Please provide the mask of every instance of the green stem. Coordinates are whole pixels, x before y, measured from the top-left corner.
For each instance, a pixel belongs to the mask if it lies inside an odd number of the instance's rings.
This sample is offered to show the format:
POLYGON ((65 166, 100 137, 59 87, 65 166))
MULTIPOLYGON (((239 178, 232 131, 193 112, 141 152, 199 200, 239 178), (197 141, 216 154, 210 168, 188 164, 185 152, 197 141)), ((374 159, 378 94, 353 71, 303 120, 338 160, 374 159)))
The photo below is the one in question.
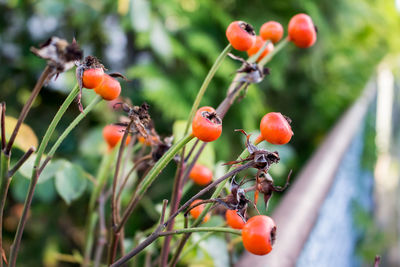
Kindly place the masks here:
POLYGON ((97 209, 95 209, 96 202, 100 195, 103 188, 107 180, 110 168, 116 154, 117 149, 112 149, 111 153, 107 153, 103 155, 98 172, 96 178, 97 183, 92 192, 90 198, 88 212, 89 216, 89 220, 87 220, 85 228, 85 244, 84 259, 82 262, 82 266, 88 266, 90 261, 90 256, 94 242, 93 243, 94 237, 94 231, 98 218, 98 214, 97 209))
POLYGON ((205 92, 209 85, 216 72, 222 63, 228 53, 231 51, 232 47, 229 43, 218 57, 209 71, 202 85, 199 90, 195 100, 192 106, 192 108, 188 118, 185 130, 185 134, 188 132, 189 128, 195 113, 197 110, 203 97, 205 92))
POLYGON ((48 158, 53 156, 55 152, 64 140, 69 134, 85 116, 103 99, 100 96, 96 95, 96 96, 92 101, 83 111, 83 112, 78 115, 65 130, 61 135, 53 146, 50 150, 48 154, 48 158))
POLYGON ((229 233, 239 235, 241 235, 241 231, 240 230, 224 227, 197 227, 195 228, 187 228, 170 231, 161 232, 159 235, 159 236, 163 236, 172 235, 189 233, 198 232, 216 232, 229 233))
POLYGON ((196 240, 196 242, 192 242, 189 247, 188 247, 181 253, 180 258, 183 258, 190 252, 195 248, 198 247, 199 243, 204 240, 211 236, 213 233, 214 232, 209 232, 203 235, 202 235, 200 239, 196 240))
MULTIPOLYGON (((9 267, 15 267, 19 248, 22 236, 27 219, 28 212, 30 208, 32 201, 35 188, 40 175, 40 170, 38 166, 34 166, 32 175, 27 195, 25 200, 23 212, 18 225, 14 240, 11 246, 9 261, 9 267)), ((93 108, 101 99, 98 95, 93 100, 85 110, 75 118, 67 128, 58 139, 51 149, 48 155, 44 164, 52 157, 57 149, 61 143, 67 136, 75 127, 93 108)), ((48 129, 55 127, 53 124, 57 124, 60 118, 52 121, 48 129)), ((59 112, 55 115, 58 116, 59 112)), ((43 167, 46 165, 42 165, 42 169, 43 167)))
POLYGON ((281 42, 279 42, 277 46, 275 46, 274 50, 271 52, 260 61, 258 65, 262 67, 263 66, 267 63, 281 50, 289 43, 289 37, 285 37, 281 42))
POLYGON ((41 159, 42 156, 47 146, 50 139, 53 134, 56 127, 64 114, 70 105, 74 100, 78 94, 79 92, 79 88, 78 84, 76 84, 61 106, 51 122, 43 138, 37 151, 37 153, 35 161, 34 166, 38 167, 40 163, 41 159))
MULTIPOLYGON (((1 178, 0 176, 1 181, 0 196, 0 249, 3 249, 2 237, 3 215, 4 208, 7 196, 7 193, 11 179, 8 175, 8 171, 10 164, 10 156, 5 154, 6 153, 1 152, 1 161, 0 172, 1 178)), ((1 257, 0 262, 0 266, 3 266, 3 257, 1 257)))
POLYGON ((139 186, 138 194, 139 196, 144 194, 148 188, 154 181, 158 175, 166 166, 173 158, 179 151, 179 150, 194 138, 193 134, 188 134, 172 146, 161 158, 154 166, 149 173, 148 173, 139 186))

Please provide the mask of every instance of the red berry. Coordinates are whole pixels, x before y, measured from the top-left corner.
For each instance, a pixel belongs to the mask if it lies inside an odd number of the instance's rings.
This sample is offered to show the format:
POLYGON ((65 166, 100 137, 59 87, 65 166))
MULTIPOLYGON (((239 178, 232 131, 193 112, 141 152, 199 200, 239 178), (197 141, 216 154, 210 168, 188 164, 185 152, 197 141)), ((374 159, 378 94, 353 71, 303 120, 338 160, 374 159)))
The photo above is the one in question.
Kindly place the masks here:
POLYGON ((82 86, 88 89, 92 89, 98 86, 103 80, 103 78, 104 72, 102 68, 91 68, 84 71, 82 77, 82 86))
POLYGON ((215 109, 207 106, 205 107, 201 107, 196 113, 193 120, 192 125, 192 129, 193 135, 202 141, 206 142, 210 142, 218 139, 222 132, 222 121, 216 113, 215 109))
POLYGON ((283 35, 284 30, 281 24, 277 22, 273 21, 270 21, 263 24, 260 29, 260 36, 265 40, 270 40, 274 43, 276 43, 280 41, 283 35))
POLYGON ((276 226, 274 222, 270 217, 263 215, 258 215, 249 219, 242 229, 242 239, 245 249, 251 253, 258 255, 265 255, 269 253, 272 249, 273 244, 275 240, 276 230, 276 226))
POLYGON ((190 170, 189 178, 193 180, 196 184, 200 185, 204 185, 203 186, 208 184, 212 181, 213 175, 212 171, 208 168, 207 167, 200 164, 195 164, 191 171, 190 170))
MULTIPOLYGON (((196 219, 200 216, 204 209, 204 204, 200 204, 202 205, 197 206, 189 211, 192 217, 196 219)), ((210 218, 211 215, 208 212, 204 218, 203 217, 203 222, 207 222, 210 218)), ((202 201, 203 200, 197 199, 192 202, 190 206, 192 207, 193 206, 198 203, 202 201)))
MULTIPOLYGON (((122 138, 124 134, 125 127, 117 125, 111 124, 106 126, 103 129, 103 137, 107 143, 110 149, 114 148, 120 141, 122 138)), ((128 144, 130 141, 131 136, 128 136, 126 140, 126 144, 128 144)))
POLYGON ((233 21, 228 27, 226 31, 226 36, 231 45, 237 50, 242 51, 246 51, 251 48, 255 41, 255 33, 251 25, 246 23, 242 21, 233 21))
POLYGON ((288 32, 290 40, 297 46, 301 48, 307 48, 312 46, 316 42, 317 36, 316 29, 310 16, 303 14, 297 14, 291 18, 288 28, 288 32))
POLYGON ((281 145, 288 143, 293 135, 293 132, 289 123, 287 119, 280 113, 272 112, 265 115, 262 119, 260 124, 260 128, 261 134, 265 140, 272 144, 281 145))
POLYGON ((94 89, 95 92, 100 95, 103 99, 108 100, 113 100, 115 99, 120 95, 121 89, 120 83, 115 79, 107 74, 105 74, 104 73, 102 82, 96 87, 94 89))
MULTIPOLYGON (((260 36, 256 36, 256 41, 252 47, 248 50, 247 51, 248 56, 252 56, 256 54, 264 45, 266 41, 264 41, 260 36)), ((261 54, 257 60, 257 62, 260 61, 269 53, 274 50, 274 46, 270 41, 269 43, 261 54)))
POLYGON ((237 229, 241 229, 244 227, 245 223, 242 218, 238 215, 236 210, 227 210, 225 214, 226 221, 228 225, 232 228, 237 229))

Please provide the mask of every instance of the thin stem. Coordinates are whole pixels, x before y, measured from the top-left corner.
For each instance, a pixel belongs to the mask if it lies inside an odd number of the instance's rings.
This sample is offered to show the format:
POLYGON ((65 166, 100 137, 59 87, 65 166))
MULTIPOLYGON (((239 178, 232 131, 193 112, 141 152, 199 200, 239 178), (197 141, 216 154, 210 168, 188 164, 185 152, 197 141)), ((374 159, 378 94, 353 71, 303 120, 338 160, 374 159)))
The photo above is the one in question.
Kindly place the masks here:
POLYGON ((62 117, 70 105, 74 100, 79 92, 79 87, 77 83, 72 90, 58 110, 45 133, 38 149, 35 161, 34 166, 38 167, 42 158, 42 156, 47 146, 49 141, 62 117))
POLYGON ((102 256, 105 244, 107 243, 107 231, 105 221, 105 210, 104 212, 105 206, 105 198, 104 194, 101 194, 99 198, 98 212, 99 216, 99 236, 96 249, 94 261, 94 267, 96 267, 100 266, 102 256))
POLYGON ((83 111, 83 112, 78 115, 61 135, 56 142, 52 147, 48 154, 47 153, 48 157, 52 157, 53 156, 55 152, 64 140, 69 134, 89 112, 103 99, 100 96, 96 95, 96 96, 91 102, 83 111))
POLYGON ((149 172, 143 179, 138 186, 137 191, 125 211, 120 223, 118 225, 116 232, 119 232, 128 219, 134 208, 144 194, 160 173, 179 151, 179 150, 194 138, 194 135, 188 134, 169 149, 153 167, 149 172))
POLYGON ((121 266, 153 242, 157 239, 160 235, 159 235, 166 226, 172 221, 173 221, 175 217, 183 211, 187 209, 194 201, 210 191, 210 190, 223 181, 236 174, 242 171, 251 167, 255 163, 249 162, 227 173, 207 186, 201 190, 191 198, 184 204, 172 215, 169 218, 163 225, 159 225, 155 231, 143 241, 139 245, 124 256, 111 265, 113 267, 121 266))
POLYGON ((47 65, 43 71, 36 84, 29 98, 25 104, 21 112, 15 127, 13 131, 6 147, 4 151, 7 155, 10 154, 11 149, 15 140, 19 130, 29 111, 33 103, 47 79, 52 72, 53 69, 49 66, 47 65))
POLYGON ((260 61, 258 65, 260 66, 264 66, 267 63, 290 42, 289 37, 285 37, 281 42, 280 41, 276 47, 260 61))
POLYGON ((163 200, 163 205, 161 213, 160 222, 161 225, 165 224, 164 223, 165 214, 168 202, 168 200, 166 199, 163 200))
POLYGON ((6 141, 5 126, 5 118, 6 104, 7 103, 3 102, 0 104, 1 106, 0 124, 1 130, 1 150, 3 151, 5 149, 6 145, 6 141))
POLYGON ((197 240, 196 241, 196 242, 191 243, 189 247, 182 252, 180 257, 183 258, 192 250, 197 247, 198 247, 199 243, 204 240, 211 236, 213 233, 214 232, 209 232, 203 235, 197 240))
MULTIPOLYGON (((171 199, 170 215, 174 214, 177 210, 179 207, 179 205, 182 193, 183 173, 185 166, 184 167, 184 162, 185 146, 182 150, 180 157, 180 161, 179 161, 174 180, 173 189, 171 199)), ((164 243, 161 250, 161 259, 160 266, 164 266, 166 265, 168 261, 168 257, 170 249, 170 244, 172 237, 168 236, 164 239, 164 243)), ((173 229, 174 225, 174 219, 167 227, 167 231, 169 231, 173 229)))
MULTIPOLYGON (((1 161, 0 172, 1 178, 0 176, 1 181, 0 196, 0 248, 2 252, 3 250, 2 237, 3 216, 4 208, 7 196, 8 189, 10 184, 11 180, 8 176, 8 171, 10 163, 10 155, 6 155, 5 153, 1 153, 0 157, 1 161)), ((3 266, 3 258, 1 254, 0 257, 0 266, 3 266)))
MULTIPOLYGON (((27 219, 28 212, 30 208, 32 201, 34 193, 35 188, 40 175, 40 173, 37 166, 34 166, 32 175, 27 195, 25 200, 23 212, 18 225, 14 240, 11 246, 9 261, 9 267, 14 267, 15 266, 19 248, 22 236, 27 219)), ((53 146, 49 152, 45 162, 52 157, 59 146, 62 142, 68 135, 76 126, 93 108, 101 99, 101 98, 97 96, 82 113, 79 114, 64 131, 53 146)), ((48 129, 48 132, 58 123, 61 117, 58 119, 54 118, 48 129)), ((56 117, 61 116, 61 114, 57 111, 56 117)), ((36 161, 40 162, 40 159, 36 161)))
POLYGON ((13 177, 13 176, 16 172, 26 161, 31 155, 35 150, 35 148, 34 147, 30 147, 26 153, 22 156, 10 171, 9 171, 7 176, 10 178, 13 177))
POLYGON ((185 130, 185 134, 188 132, 189 128, 195 113, 197 110, 199 106, 204 94, 210 83, 216 72, 222 63, 226 56, 230 51, 233 47, 229 44, 228 44, 218 57, 209 71, 202 85, 199 90, 195 100, 192 106, 192 108, 188 118, 185 130))
POLYGON ((229 233, 239 235, 241 235, 241 231, 240 230, 224 227, 197 227, 195 228, 187 228, 170 231, 166 231, 159 234, 161 236, 167 236, 172 235, 189 233, 200 232, 212 232, 229 233))
POLYGON ((124 150, 126 145, 126 141, 129 134, 129 130, 133 123, 132 118, 129 123, 125 129, 122 139, 120 142, 118 154, 115 169, 112 188, 111 205, 111 229, 113 232, 111 239, 115 242, 110 242, 111 246, 109 252, 109 265, 113 262, 115 258, 119 235, 115 230, 118 223, 118 213, 117 206, 116 193, 119 176, 120 169, 124 150))
POLYGON ((106 183, 111 165, 116 155, 116 148, 110 152, 112 153, 107 153, 103 155, 102 160, 100 164, 100 167, 96 176, 97 184, 94 188, 92 192, 90 197, 88 210, 89 218, 86 223, 85 230, 85 244, 84 259, 82 262, 82 267, 85 267, 89 265, 93 245, 94 235, 94 231, 99 215, 95 208, 96 202, 100 197, 102 191, 106 183))

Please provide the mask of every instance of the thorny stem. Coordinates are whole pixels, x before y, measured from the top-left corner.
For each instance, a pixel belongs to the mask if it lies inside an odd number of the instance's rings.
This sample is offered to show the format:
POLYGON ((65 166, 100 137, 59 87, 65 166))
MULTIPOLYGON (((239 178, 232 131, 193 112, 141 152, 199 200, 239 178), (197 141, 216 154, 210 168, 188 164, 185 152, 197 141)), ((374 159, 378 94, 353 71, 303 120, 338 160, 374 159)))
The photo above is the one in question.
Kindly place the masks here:
POLYGON ((53 70, 48 64, 43 71, 36 84, 29 98, 25 104, 21 112, 16 125, 12 133, 10 138, 4 151, 5 154, 9 155, 10 153, 16 137, 20 128, 28 113, 32 105, 44 84, 53 70))
POLYGON ((118 154, 115 169, 113 181, 111 201, 111 229, 113 232, 111 239, 115 242, 110 242, 111 246, 109 252, 109 263, 111 264, 114 260, 116 251, 116 247, 118 243, 118 236, 119 238, 118 232, 115 231, 118 221, 116 193, 119 175, 122 159, 126 141, 129 134, 129 130, 134 122, 133 119, 131 119, 125 130, 121 141, 120 142, 118 154))
POLYGON ((165 227, 174 220, 175 217, 183 211, 187 209, 190 205, 194 201, 210 191, 213 188, 225 180, 234 175, 242 171, 251 167, 254 163, 251 161, 247 163, 238 167, 227 173, 207 186, 201 190, 191 198, 184 204, 172 215, 169 218, 163 225, 159 225, 155 231, 143 241, 139 245, 124 256, 111 265, 113 267, 121 266, 149 245, 160 236, 160 234, 165 227))
MULTIPOLYGON (((15 266, 19 248, 22 236, 27 219, 28 212, 30 208, 32 201, 35 188, 41 172, 45 166, 45 165, 54 154, 57 149, 61 143, 75 127, 93 108, 101 99, 98 95, 89 105, 89 106, 85 108, 83 112, 78 115, 64 131, 53 146, 48 154, 46 159, 41 168, 38 168, 38 166, 34 166, 30 183, 27 196, 25 200, 23 212, 18 225, 14 240, 11 246, 9 261, 9 267, 14 267, 15 266)), ((62 109, 60 108, 45 134, 44 140, 51 130, 55 128, 61 118, 62 114, 61 113, 62 109)), ((70 100, 70 95, 72 98, 72 91, 66 100, 70 100)), ((40 157, 35 160, 40 163, 40 157)), ((62 107, 65 105, 63 103, 62 107)), ((37 156, 39 156, 39 152, 37 156)))

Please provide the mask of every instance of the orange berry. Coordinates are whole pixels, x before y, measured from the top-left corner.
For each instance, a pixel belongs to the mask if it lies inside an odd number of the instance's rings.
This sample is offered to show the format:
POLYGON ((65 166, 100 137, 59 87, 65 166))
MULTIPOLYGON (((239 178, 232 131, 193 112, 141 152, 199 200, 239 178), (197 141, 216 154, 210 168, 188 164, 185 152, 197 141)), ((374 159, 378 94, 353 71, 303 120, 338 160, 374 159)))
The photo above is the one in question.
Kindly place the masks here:
POLYGON ((189 178, 193 180, 196 184, 201 185, 207 185, 212 181, 213 175, 212 171, 208 168, 207 167, 200 164, 195 164, 191 171, 190 170, 189 178))
POLYGON ((102 68, 89 68, 91 69, 87 69, 83 72, 82 79, 82 83, 83 87, 88 89, 92 89, 98 86, 103 80, 103 78, 104 72, 102 68))
POLYGON ((293 135, 293 132, 289 123, 287 119, 280 113, 272 112, 265 115, 262 119, 260 124, 260 128, 261 134, 265 140, 272 144, 281 145, 288 143, 293 135))
POLYGON ((245 223, 242 218, 238 215, 236 210, 230 210, 228 209, 225 214, 225 218, 228 225, 232 228, 237 229, 241 229, 244 227, 245 223))
POLYGON ((102 82, 96 87, 94 89, 95 92, 100 95, 103 99, 108 100, 113 100, 115 99, 120 95, 121 89, 120 83, 115 79, 107 74, 105 74, 104 73, 102 82))
POLYGON ((237 50, 242 51, 246 51, 251 48, 255 41, 255 33, 252 26, 242 21, 233 21, 228 27, 226 31, 226 36, 231 45, 237 50))
POLYGON ((317 36, 316 29, 310 16, 303 14, 298 14, 293 16, 290 21, 288 27, 288 32, 290 40, 297 46, 301 48, 307 48, 312 46, 316 42, 317 36))
MULTIPOLYGON (((117 125, 111 124, 109 125, 108 125, 103 128, 103 137, 107 143, 110 149, 114 148, 120 141, 122 138, 124 134, 125 127, 117 125)), ((126 145, 129 144, 131 136, 130 138, 129 134, 126 140, 126 145)))
MULTIPOLYGON (((265 42, 260 36, 256 36, 256 41, 252 47, 248 50, 247 51, 248 56, 252 56, 256 54, 265 44, 266 40, 265 42)), ((257 60, 257 62, 261 61, 266 55, 273 51, 274 47, 274 46, 271 41, 268 44, 257 60)))
POLYGON ((195 115, 193 119, 192 125, 192 129, 193 135, 202 141, 206 142, 210 142, 215 140, 219 138, 222 132, 222 122, 216 113, 215 109, 207 106, 199 108, 195 115))
MULTIPOLYGON (((196 219, 200 216, 204 209, 204 204, 202 204, 190 210, 190 213, 192 217, 196 219)), ((208 212, 204 218, 203 217, 203 222, 207 222, 210 218, 211 216, 208 212)), ((192 207, 193 206, 198 203, 202 201, 203 200, 197 199, 192 202, 190 206, 192 207)))
POLYGON ((284 30, 281 24, 275 21, 270 21, 263 24, 260 29, 260 36, 265 40, 270 40, 274 43, 276 43, 280 41, 283 35, 284 30))
POLYGON ((244 226, 242 230, 242 238, 243 244, 246 250, 253 254, 258 255, 265 255, 269 253, 272 249, 273 244, 275 240, 276 230, 276 226, 274 222, 270 217, 263 215, 258 215, 249 219, 244 226))

